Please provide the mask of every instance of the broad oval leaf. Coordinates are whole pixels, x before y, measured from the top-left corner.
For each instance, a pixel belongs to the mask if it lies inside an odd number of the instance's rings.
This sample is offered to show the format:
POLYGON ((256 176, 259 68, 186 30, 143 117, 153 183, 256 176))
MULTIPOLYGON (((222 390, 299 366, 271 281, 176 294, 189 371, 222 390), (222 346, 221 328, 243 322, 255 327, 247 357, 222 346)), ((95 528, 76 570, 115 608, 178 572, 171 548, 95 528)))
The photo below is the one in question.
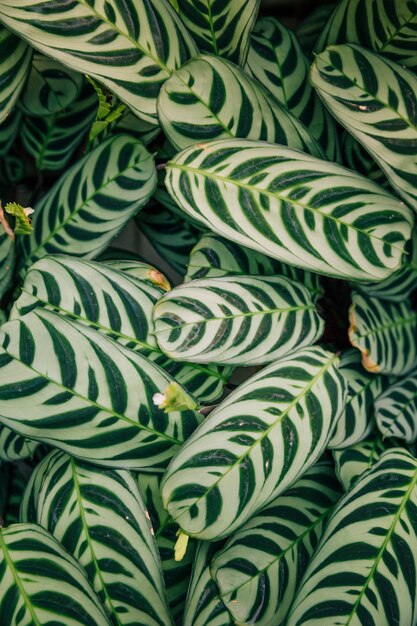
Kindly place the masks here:
MULTIPOLYGON (((304 124, 312 136, 319 142, 329 159, 335 161, 340 161, 340 151, 335 123, 333 119, 315 93, 309 81, 309 74, 310 64, 303 52, 294 32, 282 25, 279 21, 272 17, 265 17, 257 21, 252 34, 252 41, 248 56, 247 66, 253 76, 263 84, 271 94, 297 118, 304 124)), ((290 147, 297 148, 288 141, 290 147)), ((275 143, 285 143, 280 140, 275 143)), ((250 137, 255 139, 264 137, 250 137)))
POLYGON ((27 521, 39 524, 53 535, 68 552, 74 556, 86 572, 91 584, 104 606, 112 623, 118 626, 124 625, 141 624, 148 626, 168 626, 172 623, 167 605, 158 552, 146 509, 135 481, 129 472, 121 470, 104 470, 73 459, 56 449, 48 455, 36 468, 27 487, 32 504, 31 515, 27 521))
POLYGON ((105 3, 95 0, 71 3, 52 0, 40 3, 36 0, 5 0, 0 7, 0 19, 9 29, 14 30, 38 50, 77 71, 89 75, 104 84, 134 111, 140 117, 156 125, 156 98, 160 88, 171 72, 182 65, 189 57, 196 53, 195 45, 172 7, 164 0, 139 0, 130 4, 105 3))
POLYGON ((374 405, 377 398, 389 384, 388 377, 366 371, 361 363, 361 353, 355 349, 350 349, 342 353, 340 363, 340 371, 348 383, 348 394, 344 411, 338 421, 328 445, 329 449, 344 449, 356 444, 367 437, 374 427, 374 405))
POLYGON ((21 243, 25 266, 30 266, 38 259, 48 254, 69 252, 75 256, 89 259, 97 256, 123 227, 148 200, 156 188, 156 172, 153 157, 140 142, 126 135, 119 135, 108 139, 70 168, 55 184, 35 208, 33 223, 33 233, 21 243))
POLYGON ((352 292, 352 303, 349 314, 350 323, 349 338, 352 345, 360 350, 362 357, 362 363, 365 369, 373 373, 392 374, 399 376, 405 375, 415 367, 417 351, 417 314, 411 307, 409 301, 398 302, 390 302, 370 297, 358 292, 352 292))
POLYGON ((188 440, 170 464, 163 481, 162 494, 164 506, 186 534, 205 540, 217 539, 230 535, 248 519, 292 485, 320 456, 327 444, 333 425, 343 410, 346 394, 346 385, 337 368, 338 357, 318 347, 302 349, 268 366, 245 382, 215 409, 188 440))
POLYGON ((85 79, 82 74, 70 70, 55 60, 35 52, 28 77, 19 99, 19 108, 26 114, 31 116, 42 117, 62 112, 76 100, 81 92, 85 79))
POLYGON ((245 275, 260 276, 282 276, 301 283, 308 289, 315 301, 321 293, 320 280, 319 275, 308 272, 266 256, 256 251, 237 244, 214 233, 207 233, 201 237, 191 252, 185 281, 203 278, 215 278, 228 275, 237 276, 245 275))
POLYGON ((299 348, 311 345, 320 338, 324 325, 306 288, 300 284, 285 278, 240 276, 238 280, 234 277, 225 277, 196 280, 177 287, 160 299, 156 304, 154 310, 155 335, 159 346, 166 355, 175 360, 202 363, 221 363, 239 365, 253 365, 271 362, 299 348))
POLYGON ((304 126, 257 82, 233 64, 223 59, 207 55, 201 55, 190 60, 170 77, 163 86, 158 97, 158 114, 162 127, 171 143, 179 150, 195 144, 216 139, 241 138, 266 141, 287 146, 322 157, 323 153, 319 145, 312 139, 304 126))
POLYGON ((214 2, 210 0, 200 0, 196 2, 192 0, 176 0, 181 19, 195 39, 200 50, 206 52, 227 58, 238 65, 244 65, 247 55, 250 42, 250 35, 259 10, 260 0, 218 0, 214 2))
POLYGON ((12 430, 2 425, 0 427, 0 460, 8 462, 14 462, 18 460, 23 460, 32 457, 36 449, 40 446, 40 442, 24 438, 12 430))
POLYGON ((143 356, 84 326, 67 320, 50 311, 39 308, 20 319, 3 325, 0 334, 0 422, 22 435, 48 443, 77 457, 99 465, 110 467, 162 471, 178 448, 197 426, 201 416, 190 410, 164 412, 153 404, 154 393, 163 393, 172 381, 171 377, 143 356), (27 412, 28 402, 32 410, 27 412))
POLYGON ((109 626, 110 623, 96 595, 91 588, 84 571, 75 560, 47 531, 35 524, 16 524, 5 529, 0 527, 0 550, 2 598, 0 605, 3 624, 59 624, 64 626, 109 626))
POLYGON ((335 462, 336 474, 345 491, 349 491, 358 478, 366 471, 370 469, 379 459, 381 454, 386 450, 386 447, 379 437, 374 435, 348 448, 333 451, 333 457, 335 462))
POLYGON ((334 468, 329 464, 319 462, 289 489, 253 517, 230 538, 223 549, 214 556, 210 568, 211 574, 219 589, 219 596, 229 611, 235 624, 255 624, 259 626, 279 625, 283 624, 308 562, 321 536, 327 518, 341 494, 340 486, 334 474, 334 468))
POLYGON ((388 192, 363 177, 344 168, 285 147, 239 139, 213 142, 186 149, 168 163, 166 182, 169 193, 182 209, 210 229, 231 240, 293 265, 333 276, 365 281, 380 280, 390 275, 399 267, 405 242, 410 238, 413 218, 410 210, 388 192))
POLYGON ((417 374, 414 372, 408 376, 399 380, 392 385, 381 395, 377 399, 375 405, 375 416, 377 425, 384 439, 388 437, 394 437, 398 439, 404 440, 408 443, 414 443, 417 439, 417 374))
POLYGON ((10 114, 25 83, 29 69, 32 56, 32 49, 23 41, 4 27, 0 25, 0 123, 2 123, 10 114))
POLYGON ((416 517, 417 495, 417 462, 409 453, 401 449, 384 452, 378 463, 361 477, 338 504, 327 525, 319 545, 306 571, 287 622, 287 626, 313 625, 322 622, 328 626, 362 624, 414 626, 417 618, 417 606, 415 600, 417 592, 416 558, 417 546, 417 524, 416 517))
POLYGON ((219 592, 210 572, 210 564, 214 555, 223 547, 224 542, 207 542, 205 541, 198 544, 194 561, 193 568, 188 591, 182 626, 233 626, 233 622, 231 617, 225 606, 219 597, 219 592))
POLYGON ((374 50, 380 54, 390 58, 413 71, 417 70, 417 5, 415 0, 408 1, 376 0, 369 2, 358 0, 341 0, 321 31, 315 47, 315 53, 320 52, 330 44, 356 43, 370 50, 374 50))
POLYGON ((332 46, 316 57, 311 72, 311 80, 318 93, 335 118, 359 141, 380 166, 390 183, 404 200, 417 211, 417 160, 415 148, 417 135, 417 77, 402 67, 369 51, 352 44, 347 45, 332 46))

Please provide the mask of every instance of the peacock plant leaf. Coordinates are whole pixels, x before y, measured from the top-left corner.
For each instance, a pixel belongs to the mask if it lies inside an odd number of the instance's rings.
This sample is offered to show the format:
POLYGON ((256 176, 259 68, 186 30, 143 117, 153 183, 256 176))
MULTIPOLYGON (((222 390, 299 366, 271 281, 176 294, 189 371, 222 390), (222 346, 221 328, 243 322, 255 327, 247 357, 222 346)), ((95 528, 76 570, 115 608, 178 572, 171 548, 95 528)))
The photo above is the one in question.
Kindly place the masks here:
POLYGON ((382 453, 386 450, 386 446, 378 435, 372 434, 368 438, 347 448, 335 450, 333 452, 333 456, 335 463, 336 474, 345 491, 349 491, 358 478, 378 461, 382 453))
POLYGON ((396 439, 403 440, 407 443, 414 443, 417 439, 417 376, 415 370, 411 374, 397 381, 385 390, 385 392, 378 397, 375 403, 375 417, 378 428, 383 438, 395 437, 396 439))
POLYGON ((376 162, 362 145, 348 132, 344 130, 341 140, 342 162, 350 169, 362 174, 373 181, 382 186, 389 188, 389 184, 385 175, 376 162))
POLYGON ((29 70, 30 64, 32 57, 32 49, 23 41, 3 26, 0 26, 0 123, 4 122, 10 114, 25 84, 29 70))
POLYGON ((28 439, 21 436, 12 430, 2 425, 0 427, 0 461, 11 462, 11 463, 19 460, 23 460, 28 458, 32 458, 35 450, 40 446, 40 442, 28 439))

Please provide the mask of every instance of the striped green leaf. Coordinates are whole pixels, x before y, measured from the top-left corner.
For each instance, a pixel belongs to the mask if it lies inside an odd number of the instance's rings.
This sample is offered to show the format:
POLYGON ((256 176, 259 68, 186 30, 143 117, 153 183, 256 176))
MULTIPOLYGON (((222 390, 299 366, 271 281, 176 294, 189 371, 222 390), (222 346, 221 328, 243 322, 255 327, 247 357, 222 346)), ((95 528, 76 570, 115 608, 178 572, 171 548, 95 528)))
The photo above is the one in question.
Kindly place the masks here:
POLYGON ((165 582, 168 601, 173 619, 176 624, 182 624, 182 620, 186 597, 194 558, 196 543, 191 540, 188 544, 186 554, 180 562, 175 560, 175 546, 177 538, 178 525, 170 523, 169 517, 163 506, 160 491, 161 475, 138 473, 136 476, 139 488, 151 520, 161 560, 162 570, 165 582))
POLYGON ((311 345, 319 339, 323 331, 323 323, 317 312, 308 290, 300 284, 285 278, 241 276, 237 280, 234 276, 196 280, 177 287, 159 300, 154 309, 155 334, 159 346, 166 355, 175 360, 202 363, 221 363, 239 365, 253 365, 271 362, 290 353, 299 348, 311 345))
POLYGON ((53 312, 41 308, 2 326, 0 336, 0 422, 23 436, 43 441, 89 462, 110 467, 161 471, 184 441, 197 426, 201 416, 190 410, 177 410, 166 413, 153 404, 153 395, 163 393, 172 381, 171 377, 143 356, 84 326, 67 320, 53 312))
MULTIPOLYGON (((258 20, 253 31, 247 66, 253 76, 261 82, 277 99, 285 107, 306 126, 311 135, 319 142, 329 159, 340 161, 340 151, 335 123, 315 93, 309 81, 309 74, 310 64, 303 52, 294 32, 282 25, 279 21, 272 17, 267 17, 258 20)), ((290 147, 297 148, 288 141, 290 147)), ((275 143, 284 143, 279 140, 275 143)), ((250 137, 256 139, 263 137, 250 137)))
POLYGON ((369 372, 364 369, 361 362, 361 353, 355 349, 349 349, 341 354, 340 371, 348 383, 348 394, 345 409, 337 423, 328 445, 332 449, 344 449, 356 444, 366 438, 374 427, 374 405, 377 398, 386 388, 390 380, 385 376, 369 372))
POLYGON ((201 55, 192 59, 173 74, 163 86, 158 97, 158 114, 162 127, 171 143, 180 150, 201 142, 219 139, 228 139, 236 137, 267 141, 284 145, 319 156, 323 156, 321 148, 310 136, 304 126, 257 82, 232 63, 220 58, 208 55, 201 55))
POLYGON ((0 7, 0 19, 9 29, 14 30, 38 50, 77 71, 89 75, 106 86, 133 110, 138 116, 151 123, 156 124, 156 100, 160 87, 170 74, 196 52, 195 45, 172 7, 164 0, 139 0, 134 3, 101 2, 94 0, 87 2, 64 3, 60 0, 46 0, 45 4, 34 0, 5 0, 0 7))
POLYGON ((378 436, 374 435, 348 448, 333 451, 333 457, 335 462, 336 474, 345 491, 349 491, 358 478, 366 471, 372 467, 379 459, 381 454, 385 451, 386 447, 378 436))
POLYGON ((310 291, 314 301, 321 292, 319 275, 308 272, 266 256, 254 250, 239 245, 214 233, 208 233, 202 236, 191 252, 189 260, 186 281, 203 278, 215 278, 228 275, 237 276, 245 275, 260 276, 282 276, 301 283, 310 291))
POLYGON ((416 571, 417 531, 416 511, 417 501, 417 462, 407 451, 399 449, 385 452, 377 464, 357 481, 352 489, 341 499, 327 525, 319 545, 306 571, 286 626, 297 626, 324 623, 328 626, 345 625, 390 626, 397 624, 404 626, 413 626, 417 619, 417 575, 416 571))
POLYGON ((312 468, 288 490, 253 517, 228 540, 224 548, 214 556, 210 568, 211 574, 219 589, 220 598, 226 606, 236 624, 254 624, 262 626, 283 624, 306 567, 323 531, 326 518, 341 495, 340 487, 331 464, 319 463, 312 468))
POLYGON ((362 357, 362 363, 365 369, 372 373, 393 374, 397 376, 403 376, 415 368, 417 352, 417 313, 412 310, 410 303, 406 300, 402 302, 390 302, 370 297, 358 292, 353 292, 349 317, 350 321, 349 338, 352 345, 360 350, 362 357))
POLYGON ((28 520, 38 524, 50 532, 77 560, 86 572, 91 584, 104 606, 111 622, 117 626, 139 624, 146 626, 168 626, 172 623, 167 605, 158 552, 144 504, 135 481, 129 472, 121 470, 104 470, 73 459, 56 449, 48 455, 37 467, 27 489, 36 491, 31 497, 35 504, 36 516, 28 520))
POLYGON ((316 52, 320 52, 330 44, 355 43, 388 57, 413 71, 417 70, 417 5, 415 0, 402 1, 382 0, 372 0, 372 2, 364 2, 360 0, 341 0, 323 29, 322 29, 316 45, 316 52))
POLYGON ((10 462, 31 458, 35 450, 40 446, 39 442, 27 439, 17 434, 17 433, 2 425, 0 428, 0 460, 10 462))
POLYGON ((3 626, 30 624, 36 625, 59 624, 63 626, 106 626, 110 624, 96 595, 90 587, 85 573, 75 560, 47 531, 35 524, 17 524, 5 529, 0 529, 0 561, 1 565, 0 582, 2 593, 0 601, 0 613, 3 626))
POLYGON ((15 261, 15 243, 5 231, 2 225, 0 223, 0 298, 4 295, 10 284, 12 277, 15 261))
POLYGON ((414 372, 408 376, 399 380, 378 397, 375 404, 375 416, 377 425, 384 439, 388 437, 394 437, 409 443, 414 443, 417 439, 417 374, 414 372))
POLYGON ((239 65, 244 65, 250 43, 250 35, 259 10, 260 0, 176 0, 180 17, 195 39, 201 51, 224 57, 239 65))
POLYGON ((8 116, 0 125, 0 157, 4 157, 8 153, 10 149, 13 145, 17 136, 22 119, 21 113, 15 108, 8 116))
POLYGON ((417 140, 417 77, 399 65, 376 54, 352 44, 347 45, 331 46, 315 58, 311 73, 311 80, 318 93, 335 118, 359 141, 381 167, 391 185, 408 204, 417 210, 417 158, 415 152, 415 147, 417 140))
MULTIPOLYGON (((169 291, 171 288, 167 278, 157 269, 150 264, 140 261, 136 261, 132 259, 115 259, 102 260, 102 263, 111 268, 118 271, 124 272, 131 276, 149 284, 152 286, 157 287, 163 291, 169 291)), ((122 251, 123 254, 126 251, 122 251)))
POLYGON ((53 115, 39 117, 23 116, 20 132, 20 137, 25 149, 33 158, 38 170, 62 170, 67 166, 73 156, 75 150, 79 146, 95 117, 97 106, 95 95, 91 93, 90 88, 84 89, 81 95, 66 111, 53 115))
MULTIPOLYGON (((378 283, 368 284, 363 288, 367 295, 377 298, 394 302, 401 302, 408 298, 417 288, 417 231, 414 230, 410 241, 406 244, 405 251, 400 269, 389 277, 378 283)), ((357 284, 355 287, 361 289, 363 286, 357 284)))
POLYGON ((211 413, 173 459, 164 477, 162 493, 165 508, 187 534, 206 540, 218 539, 230 535, 248 519, 292 485, 319 457, 328 443, 332 426, 342 412, 346 396, 346 384, 337 367, 338 358, 319 347, 302 349, 266 367, 241 385, 211 413))
POLYGON ((85 80, 83 75, 68 69, 60 63, 39 53, 35 53, 32 62, 28 77, 19 99, 19 108, 27 115, 41 117, 62 112, 76 100, 80 94, 85 80))
POLYGON ((214 142, 186 149, 168 163, 166 183, 169 192, 182 209, 211 230, 231 240, 293 265, 333 276, 365 281, 380 280, 392 274, 399 266, 405 242, 410 238, 412 219, 411 211, 389 193, 365 178, 341 167, 285 147, 239 139, 214 142))
POLYGON ((317 40, 334 9, 335 5, 330 3, 317 6, 309 13, 307 17, 300 22, 295 27, 295 31, 298 39, 302 47, 307 54, 311 53, 317 40))
POLYGON ((4 121, 11 112, 24 85, 27 77, 32 56, 32 49, 25 44, 21 39, 17 37, 2 26, 0 26, 0 123, 4 121))
POLYGON ((94 258, 108 245, 110 241, 150 198, 156 186, 156 173, 153 157, 140 142, 126 135, 121 135, 109 139, 76 163, 60 178, 35 208, 32 236, 24 238, 21 246, 26 266, 30 266, 38 259, 48 254, 69 252, 73 255, 84 258, 94 258))
POLYGON ((367 177, 383 187, 388 187, 388 182, 383 172, 374 160, 365 149, 351 134, 346 131, 343 131, 341 142, 343 163, 349 168, 367 177))
POLYGON ((219 597, 219 592, 217 587, 211 576, 210 569, 210 564, 216 552, 223 547, 224 542, 199 542, 197 549, 184 612, 183 626, 232 626, 233 622, 229 613, 219 597))
POLYGON ((36 262, 28 271, 21 294, 11 311, 11 319, 20 318, 35 308, 39 307, 48 309, 92 327, 131 349, 141 353, 161 367, 201 401, 211 402, 221 396, 224 385, 230 373, 215 366, 205 367, 174 362, 163 354, 157 345, 152 318, 153 308, 167 287, 166 278, 151 266, 132 262, 115 266, 114 261, 103 264, 79 260, 68 256, 47 256, 36 262))

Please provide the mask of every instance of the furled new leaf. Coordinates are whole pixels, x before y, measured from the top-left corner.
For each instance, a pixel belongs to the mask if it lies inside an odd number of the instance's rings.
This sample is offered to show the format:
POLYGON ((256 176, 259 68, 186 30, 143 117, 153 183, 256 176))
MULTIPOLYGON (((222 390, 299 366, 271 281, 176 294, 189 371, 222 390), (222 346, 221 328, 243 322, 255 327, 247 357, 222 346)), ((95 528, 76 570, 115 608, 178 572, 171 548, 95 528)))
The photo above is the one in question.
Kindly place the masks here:
POLYGON ((202 363, 219 363, 239 365, 255 365, 271 362, 299 348, 311 345, 319 339, 323 331, 323 323, 317 312, 308 290, 302 285, 286 278, 272 277, 238 276, 196 280, 177 287, 157 301, 154 311, 155 335, 159 346, 166 355, 175 360, 202 363))
POLYGON ((4 0, 0 7, 0 20, 9 28, 17 32, 35 48, 77 71, 89 75, 105 85, 133 110, 140 117, 156 125, 156 100, 160 87, 170 74, 196 52, 195 45, 172 7, 164 0, 138 0, 134 3, 103 3, 96 0, 85 2, 64 3, 59 0, 48 0, 40 3, 36 0, 4 0))
POLYGON ((231 240, 293 265, 333 276, 365 281, 380 280, 390 275, 399 267, 405 242, 410 238, 413 216, 407 207, 384 189, 361 176, 342 167, 284 147, 240 139, 211 142, 186 149, 168 163, 166 182, 168 190, 180 207, 211 230, 231 240))
POLYGON ((230 535, 249 518, 287 489, 318 459, 328 442, 332 426, 343 410, 346 396, 346 384, 337 367, 338 358, 319 347, 302 349, 266 367, 242 384, 213 411, 184 445, 172 462, 164 477, 162 493, 165 508, 187 534, 206 540, 218 539, 230 535))
POLYGON ((32 49, 26 43, 2 26, 0 26, 0 123, 4 121, 10 114, 25 83, 29 69, 30 62, 32 57, 32 49))
POLYGON ((405 201, 417 211, 417 159, 415 147, 417 140, 417 77, 399 65, 363 48, 353 44, 347 45, 331 46, 315 58, 311 73, 311 80, 318 93, 335 118, 353 135, 378 163, 392 186, 405 201))
POLYGON ((25 266, 29 266, 45 255, 55 253, 69 253, 74 256, 91 259, 98 255, 151 196, 156 186, 156 173, 153 157, 140 142, 126 135, 119 135, 108 139, 70 168, 55 184, 36 207, 33 223, 34 229, 32 236, 26 238, 22 245, 25 266))
POLYGON ((341 494, 340 486, 335 476, 333 466, 327 463, 319 463, 314 466, 283 495, 274 500, 259 513, 253 517, 230 538, 223 549, 214 556, 210 568, 211 574, 219 589, 219 596, 229 611, 235 624, 255 624, 259 626, 278 626, 283 623, 310 558, 321 536, 326 519, 341 494))
POLYGON ((365 369, 372 373, 393 374, 397 376, 405 375, 416 367, 417 343, 417 313, 412 309, 408 299, 401 302, 391 302, 377 299, 358 292, 352 292, 352 303, 349 314, 350 323, 349 338, 352 345, 362 353, 362 363, 365 369))
POLYGON ((403 626, 413 626, 417 618, 417 606, 415 600, 417 592, 416 560, 417 542, 417 462, 406 450, 394 449, 384 453, 378 463, 361 477, 338 504, 327 525, 319 545, 306 571, 287 622, 287 626, 297 626, 324 623, 328 626, 334 626, 344 624, 390 626, 397 623, 403 626))
POLYGON ((379 459, 381 454, 385 451, 386 447, 378 435, 371 435, 370 437, 348 448, 333 451, 333 457, 335 462, 336 474, 345 491, 349 491, 358 478, 366 471, 372 467, 379 459))

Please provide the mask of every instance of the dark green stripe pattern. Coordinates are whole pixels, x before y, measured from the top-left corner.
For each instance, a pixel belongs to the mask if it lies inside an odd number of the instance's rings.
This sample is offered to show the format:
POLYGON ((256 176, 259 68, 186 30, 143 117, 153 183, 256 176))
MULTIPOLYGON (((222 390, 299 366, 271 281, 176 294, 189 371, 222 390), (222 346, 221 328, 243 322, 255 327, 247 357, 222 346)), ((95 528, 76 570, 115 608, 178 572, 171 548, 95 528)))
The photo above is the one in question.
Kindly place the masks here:
POLYGON ((8 462, 13 462, 29 458, 31 459, 35 451, 40 445, 40 443, 36 441, 27 439, 21 436, 12 430, 2 425, 0 427, 0 460, 8 462))
POLYGON ((410 375, 399 380, 390 386, 383 394, 379 396, 375 404, 375 416, 377 425, 384 439, 388 437, 394 437, 401 440, 405 440, 406 443, 414 443, 417 439, 417 376, 414 370, 410 375))
POLYGON ((378 460, 387 447, 377 434, 371 434, 369 438, 362 441, 348 448, 333 451, 336 474, 345 491, 349 491, 358 478, 366 471, 370 469, 378 460))
POLYGON ((7 28, 0 26, 0 123, 2 123, 10 114, 18 98, 26 80, 32 56, 32 49, 24 43, 21 39, 10 32, 7 28))

